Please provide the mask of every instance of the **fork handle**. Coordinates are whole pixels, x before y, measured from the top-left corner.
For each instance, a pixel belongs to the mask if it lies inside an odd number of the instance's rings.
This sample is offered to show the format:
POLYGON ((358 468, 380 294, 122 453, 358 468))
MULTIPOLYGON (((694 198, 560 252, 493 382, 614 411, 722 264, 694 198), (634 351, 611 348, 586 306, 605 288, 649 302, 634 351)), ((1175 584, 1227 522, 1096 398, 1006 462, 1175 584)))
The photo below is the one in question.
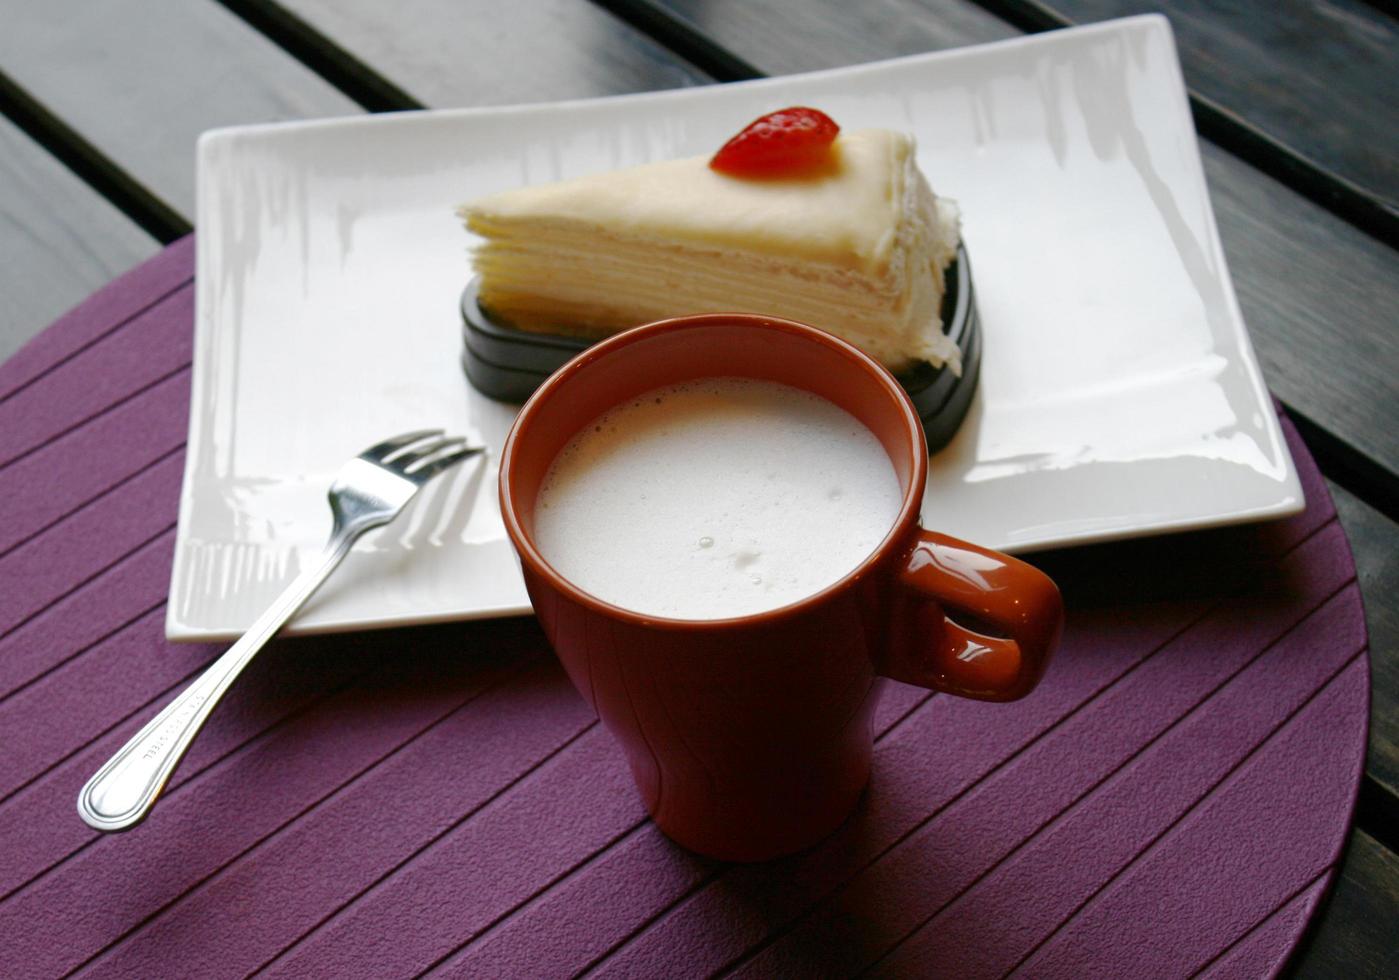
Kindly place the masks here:
POLYGON ((93 829, 111 832, 129 829, 144 819, 171 774, 216 705, 252 658, 313 594, 345 556, 356 538, 367 528, 337 528, 317 564, 300 574, 239 640, 117 752, 83 787, 76 802, 80 817, 93 829))

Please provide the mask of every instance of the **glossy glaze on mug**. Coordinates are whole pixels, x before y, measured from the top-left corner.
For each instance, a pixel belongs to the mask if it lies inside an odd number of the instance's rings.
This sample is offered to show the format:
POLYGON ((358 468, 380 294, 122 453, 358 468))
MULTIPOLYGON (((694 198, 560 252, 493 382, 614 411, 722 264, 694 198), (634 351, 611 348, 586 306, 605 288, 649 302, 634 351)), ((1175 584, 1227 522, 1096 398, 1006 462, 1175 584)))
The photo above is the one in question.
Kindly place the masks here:
POLYGON ((1045 576, 1015 560, 921 530, 918 523, 928 459, 921 425, 908 397, 889 372, 848 344, 802 324, 742 314, 712 314, 659 322, 613 337, 579 356, 546 381, 521 411, 501 460, 501 507, 537 616, 572 680, 622 746, 646 806, 665 833, 694 850, 727 859, 756 861, 803 848, 831 831, 849 813, 868 778, 872 745, 870 725, 882 675, 983 700, 1014 700, 1033 688, 1057 639, 1062 612, 1057 591, 1045 576), (553 460, 579 430, 610 408, 663 385, 726 375, 756 377, 810 390, 851 413, 877 437, 893 465, 904 498, 890 532, 875 551, 841 580, 807 598, 768 612, 728 619, 684 620, 642 615, 604 602, 577 587, 549 565, 531 537, 538 492, 553 460), (943 615, 954 608, 1004 629, 1011 640, 971 633, 943 615))

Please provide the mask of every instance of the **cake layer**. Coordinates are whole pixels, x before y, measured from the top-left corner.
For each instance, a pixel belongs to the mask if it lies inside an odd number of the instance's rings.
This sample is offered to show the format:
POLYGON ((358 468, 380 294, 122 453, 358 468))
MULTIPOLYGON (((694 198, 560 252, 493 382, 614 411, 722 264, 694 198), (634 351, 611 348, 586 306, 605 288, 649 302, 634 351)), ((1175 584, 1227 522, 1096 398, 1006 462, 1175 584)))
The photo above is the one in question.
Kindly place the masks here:
POLYGON ((880 290, 877 282, 828 270, 738 255, 705 253, 664 243, 611 241, 604 247, 546 248, 483 250, 476 264, 482 278, 481 303, 492 315, 522 329, 600 337, 640 323, 684 313, 752 311, 803 321, 842 336, 897 371, 913 359, 957 366, 957 348, 944 336, 938 313, 943 291, 940 269, 926 271, 917 284, 903 291, 880 290))

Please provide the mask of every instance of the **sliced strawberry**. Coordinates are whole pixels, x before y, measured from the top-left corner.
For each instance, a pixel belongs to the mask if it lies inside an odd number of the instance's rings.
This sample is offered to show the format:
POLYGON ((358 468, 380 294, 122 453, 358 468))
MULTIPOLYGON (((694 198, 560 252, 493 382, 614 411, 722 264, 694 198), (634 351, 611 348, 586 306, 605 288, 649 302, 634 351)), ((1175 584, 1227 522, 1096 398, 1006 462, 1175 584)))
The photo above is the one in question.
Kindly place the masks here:
POLYGON ((822 111, 806 107, 791 107, 770 113, 752 122, 724 145, 708 163, 716 171, 737 176, 778 176, 789 173, 799 173, 819 166, 828 160, 831 145, 839 132, 839 126, 822 111))

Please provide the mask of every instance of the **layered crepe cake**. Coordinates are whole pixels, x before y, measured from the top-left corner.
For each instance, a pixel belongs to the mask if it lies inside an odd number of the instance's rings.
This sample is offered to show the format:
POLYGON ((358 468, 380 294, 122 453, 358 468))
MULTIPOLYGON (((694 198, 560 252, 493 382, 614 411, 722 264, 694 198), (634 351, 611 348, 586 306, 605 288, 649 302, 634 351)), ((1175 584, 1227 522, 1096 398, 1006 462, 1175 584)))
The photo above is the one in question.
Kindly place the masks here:
POLYGON ((958 211, 951 201, 936 197, 916 165, 912 138, 896 131, 869 129, 836 136, 820 166, 796 172, 753 177, 717 172, 705 157, 674 160, 497 193, 460 207, 458 213, 483 242, 474 253, 481 307, 494 321, 526 331, 597 338, 656 319, 701 312, 750 312, 789 318, 818 326, 855 344, 897 373, 924 363, 961 373, 959 348, 944 334, 941 316, 945 270, 955 257, 959 239, 958 211))

